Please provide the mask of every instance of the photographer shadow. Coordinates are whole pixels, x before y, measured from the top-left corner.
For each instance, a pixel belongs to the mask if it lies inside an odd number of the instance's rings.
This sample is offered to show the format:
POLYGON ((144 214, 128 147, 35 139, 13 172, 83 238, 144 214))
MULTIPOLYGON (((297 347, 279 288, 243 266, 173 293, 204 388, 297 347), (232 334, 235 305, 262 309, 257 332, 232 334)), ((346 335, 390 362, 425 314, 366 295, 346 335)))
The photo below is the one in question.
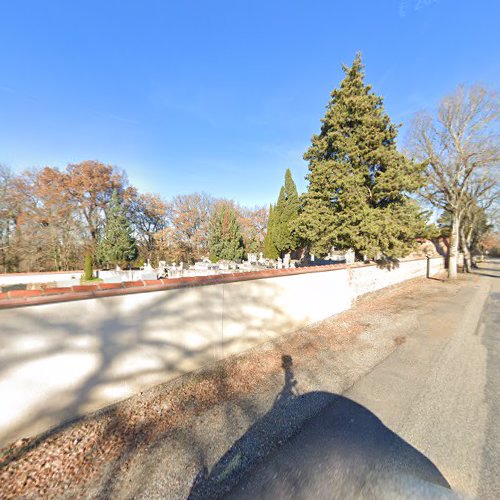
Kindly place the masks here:
POLYGON ((420 452, 389 429, 371 412, 361 405, 343 396, 323 391, 314 391, 299 395, 291 356, 285 355, 281 357, 284 373, 284 386, 275 399, 272 408, 249 428, 241 438, 237 440, 209 472, 206 466, 200 470, 194 481, 188 499, 222 498, 232 492, 236 498, 267 498, 280 497, 284 489, 293 496, 309 496, 314 483, 321 482, 331 482, 332 497, 350 496, 358 486, 362 488, 365 482, 376 473, 381 477, 412 477, 443 489, 451 487, 434 464, 420 452), (326 466, 329 474, 324 474, 326 466))

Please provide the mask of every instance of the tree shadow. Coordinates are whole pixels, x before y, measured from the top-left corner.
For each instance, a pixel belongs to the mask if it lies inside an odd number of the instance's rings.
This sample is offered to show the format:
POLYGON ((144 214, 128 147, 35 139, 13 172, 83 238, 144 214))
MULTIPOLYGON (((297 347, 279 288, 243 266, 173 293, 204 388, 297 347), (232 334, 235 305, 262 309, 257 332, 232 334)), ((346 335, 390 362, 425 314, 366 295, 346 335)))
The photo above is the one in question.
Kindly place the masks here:
MULTIPOLYGON (((485 262, 480 263, 476 266, 472 272, 472 274, 493 278, 498 278, 500 277, 500 267, 485 267, 484 264, 494 264, 496 262, 490 260, 485 262), (491 274, 491 272, 498 272, 499 274, 491 274)), ((495 261, 498 262, 500 263, 500 261, 495 261)))
POLYGON ((379 259, 375 261, 376 265, 379 269, 383 269, 391 271, 400 267, 400 263, 399 259, 395 258, 391 258, 385 257, 386 258, 379 259))
POLYGON ((10 410, 13 416, 8 425, 0 425, 0 448, 17 439, 33 435, 28 446, 20 448, 9 460, 16 459, 46 440, 72 425, 84 415, 200 368, 209 366, 221 359, 302 327, 272 302, 273 296, 280 292, 273 284, 256 280, 249 289, 232 288, 231 300, 249 305, 234 311, 228 305, 221 285, 203 287, 202 301, 190 299, 190 288, 131 295, 130 305, 125 309, 119 297, 103 298, 14 309, 1 311, 0 354, 0 394, 13 400, 10 410), (16 380, 21 379, 28 398, 39 393, 45 382, 39 380, 36 368, 44 369, 63 355, 76 364, 86 357, 92 357, 93 363, 85 372, 69 373, 52 372, 55 379, 60 374, 61 383, 47 391, 45 398, 38 397, 30 406, 21 407, 18 411, 13 405, 24 397, 16 387, 16 380), (234 325, 247 325, 242 335, 234 325), (221 314, 225 310, 224 330, 222 330, 221 314), (96 319, 92 317, 93 307, 99 312, 96 319), (263 313, 255 316, 255 308, 263 313), (52 313, 58 307, 58 315, 52 313), (103 318, 102 307, 106 312, 103 318))
POLYGON ((441 282, 443 283, 447 281, 447 279, 445 278, 441 278, 433 276, 429 276, 428 278, 427 276, 427 279, 441 282))
POLYGON ((498 268, 484 267, 480 264, 473 268, 477 270, 475 271, 480 274, 484 271, 491 272, 500 271, 500 269, 498 268))
POLYGON ((251 426, 240 439, 235 442, 209 472, 206 465, 201 468, 193 482, 189 495, 189 500, 220 498, 230 494, 237 498, 242 494, 247 498, 274 498, 280 496, 279 485, 288 487, 288 495, 301 497, 315 495, 314 490, 299 491, 299 483, 311 484, 307 477, 323 480, 327 477, 337 477, 332 485, 331 497, 337 497, 340 490, 352 492, 352 485, 359 481, 359 490, 363 487, 368 476, 378 469, 385 474, 407 476, 449 489, 450 485, 434 464, 420 452, 389 429, 371 412, 361 405, 341 395, 320 391, 298 394, 291 356, 285 354, 282 358, 282 367, 284 371, 284 385, 269 412, 251 426), (318 477, 315 472, 324 468, 327 463, 333 469, 318 477))
POLYGON ((475 274, 479 276, 482 276, 492 278, 500 278, 500 275, 486 274, 488 273, 479 272, 475 272, 472 274, 475 274))

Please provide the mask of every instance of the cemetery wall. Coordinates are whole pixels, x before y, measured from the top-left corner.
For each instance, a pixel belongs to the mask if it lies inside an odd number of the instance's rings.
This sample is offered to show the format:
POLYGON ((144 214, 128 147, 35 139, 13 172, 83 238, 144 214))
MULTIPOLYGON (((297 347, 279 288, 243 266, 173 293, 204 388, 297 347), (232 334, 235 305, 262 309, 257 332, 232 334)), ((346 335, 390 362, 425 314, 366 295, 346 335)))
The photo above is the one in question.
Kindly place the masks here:
POLYGON ((54 272, 22 273, 16 273, 0 274, 0 286, 5 285, 21 284, 40 283, 58 282, 68 280, 68 281, 74 278, 79 280, 84 271, 56 271, 54 272))
MULTIPOLYGON (((0 287, 10 285, 25 284, 55 283, 59 286, 69 286, 78 285, 83 274, 84 270, 76 270, 72 271, 35 272, 31 273, 16 273, 0 274, 0 287)), ((131 270, 131 271, 126 270, 121 273, 124 281, 138 279, 142 273, 138 271, 131 270)), ((99 270, 99 278, 106 279, 115 278, 118 274, 113 270, 99 270)))
MULTIPOLYGON (((146 283, 133 282, 127 286, 117 285, 108 289, 93 287, 45 296, 15 294, 0 298, 0 400, 2 404, 0 415, 0 447, 12 440, 42 431, 67 419, 94 410, 227 356, 239 353, 258 344, 348 309, 357 296, 403 280, 425 275, 426 259, 402 262, 394 270, 380 269, 373 265, 350 266, 340 265, 200 278, 186 278, 146 283)), ((443 267, 443 259, 432 259, 433 273, 443 267)))
MULTIPOLYGON (((378 267, 374 265, 352 268, 350 288, 354 297, 360 296, 366 293, 372 292, 403 281, 421 276, 425 276, 427 263, 426 259, 420 259, 416 260, 404 261, 395 264, 378 267)), ((442 257, 430 259, 430 268, 431 274, 435 274, 444 268, 444 262, 442 257)))

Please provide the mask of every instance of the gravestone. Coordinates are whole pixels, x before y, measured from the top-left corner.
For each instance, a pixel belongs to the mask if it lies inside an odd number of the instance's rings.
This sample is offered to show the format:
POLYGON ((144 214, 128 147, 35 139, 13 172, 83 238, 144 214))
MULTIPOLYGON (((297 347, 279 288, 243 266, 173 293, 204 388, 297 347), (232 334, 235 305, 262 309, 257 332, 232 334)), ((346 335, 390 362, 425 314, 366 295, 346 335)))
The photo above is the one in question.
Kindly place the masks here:
POLYGON ((248 262, 251 264, 257 263, 257 254, 255 253, 248 253, 247 256, 248 262))
POLYGON ((259 255, 258 264, 262 266, 265 266, 266 264, 266 258, 265 260, 262 252, 260 252, 259 255))
POLYGON ((290 268, 290 254, 288 253, 286 254, 285 255, 283 261, 284 268, 286 269, 290 268))
POLYGON ((354 264, 355 260, 355 254, 354 250, 350 248, 345 254, 345 258, 346 264, 354 264))

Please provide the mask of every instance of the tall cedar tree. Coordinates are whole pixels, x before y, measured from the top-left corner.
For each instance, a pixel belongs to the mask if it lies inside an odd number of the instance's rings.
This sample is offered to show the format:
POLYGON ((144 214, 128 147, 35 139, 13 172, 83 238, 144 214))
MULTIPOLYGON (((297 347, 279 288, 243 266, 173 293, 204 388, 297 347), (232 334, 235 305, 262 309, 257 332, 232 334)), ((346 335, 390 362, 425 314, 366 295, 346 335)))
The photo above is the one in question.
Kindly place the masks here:
POLYGON ((395 141, 398 127, 392 124, 383 107, 383 99, 371 92, 371 85, 364 85, 364 68, 359 52, 351 68, 343 66, 345 77, 338 88, 332 92, 319 135, 313 135, 311 146, 304 156, 305 160, 309 161, 308 190, 301 199, 302 207, 297 226, 299 236, 308 242, 313 252, 321 255, 327 253, 332 245, 343 249, 352 248, 359 254, 374 258, 382 255, 389 258, 401 257, 409 252, 417 235, 423 230, 424 225, 418 205, 407 195, 423 186, 422 168, 411 162, 397 150, 395 141))
POLYGON ((222 259, 227 260, 239 260, 243 258, 244 254, 244 248, 243 239, 236 209, 231 204, 222 202, 213 212, 210 222, 208 238, 210 254, 210 259, 214 262, 222 259))
POLYGON ((136 241, 132 235, 132 231, 129 223, 125 215, 125 211, 121 204, 116 189, 112 194, 108 209, 106 212, 106 223, 104 229, 104 233, 98 244, 97 253, 99 259, 102 263, 117 265, 134 260, 137 256, 138 251, 136 241))

